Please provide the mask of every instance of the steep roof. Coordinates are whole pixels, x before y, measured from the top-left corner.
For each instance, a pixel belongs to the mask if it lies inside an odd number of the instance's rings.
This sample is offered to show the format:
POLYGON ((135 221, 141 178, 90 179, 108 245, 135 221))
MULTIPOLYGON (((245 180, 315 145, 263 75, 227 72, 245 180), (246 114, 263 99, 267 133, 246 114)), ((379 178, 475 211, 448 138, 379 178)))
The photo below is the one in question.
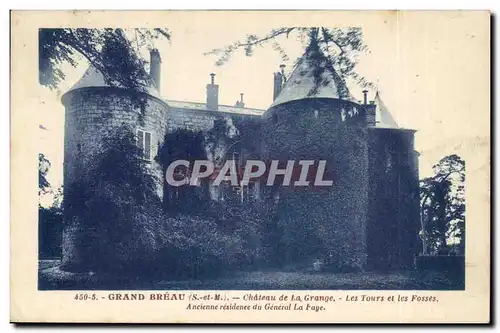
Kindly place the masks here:
POLYGON ((356 102, 352 97, 345 83, 335 70, 324 54, 317 48, 317 47, 308 49, 300 59, 282 89, 280 93, 272 104, 271 107, 291 101, 309 98, 322 98, 341 99, 356 102))
MULTIPOLYGON (((69 91, 74 90, 81 88, 96 87, 110 87, 110 85, 106 83, 104 77, 100 71, 91 65, 87 69, 81 78, 71 87, 69 91)), ((156 88, 152 87, 145 87, 145 92, 155 97, 160 98, 159 92, 156 88)))
POLYGON ((374 100, 374 102, 376 106, 376 127, 385 128, 399 128, 398 124, 396 122, 386 106, 383 102, 378 91, 377 90, 374 100))

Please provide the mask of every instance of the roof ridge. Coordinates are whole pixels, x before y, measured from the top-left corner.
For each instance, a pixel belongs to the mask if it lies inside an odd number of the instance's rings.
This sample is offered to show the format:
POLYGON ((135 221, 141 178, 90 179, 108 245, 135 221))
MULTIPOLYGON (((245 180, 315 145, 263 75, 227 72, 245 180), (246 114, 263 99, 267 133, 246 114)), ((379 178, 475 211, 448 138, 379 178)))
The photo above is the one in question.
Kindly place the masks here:
POLYGON ((376 117, 378 116, 380 120, 378 121, 382 124, 379 126, 387 126, 393 128, 399 128, 398 124, 394 118, 381 98, 378 89, 377 91, 374 100, 376 107, 376 117))
MULTIPOLYGON (((186 103, 199 104, 206 105, 206 102, 187 101, 183 100, 168 99, 164 98, 163 100, 167 102, 169 101, 174 102, 186 103)), ((232 105, 223 104, 219 104, 219 106, 234 108, 243 109, 253 110, 266 111, 266 109, 255 108, 243 107, 239 107, 232 105)))

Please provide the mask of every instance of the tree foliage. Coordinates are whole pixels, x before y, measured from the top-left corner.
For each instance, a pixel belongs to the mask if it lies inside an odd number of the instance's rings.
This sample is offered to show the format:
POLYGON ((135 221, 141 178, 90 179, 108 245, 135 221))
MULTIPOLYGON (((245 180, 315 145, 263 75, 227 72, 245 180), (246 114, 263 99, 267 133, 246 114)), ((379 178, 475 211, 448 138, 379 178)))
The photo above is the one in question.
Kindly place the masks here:
POLYGON ((465 163, 458 155, 450 155, 443 158, 433 167, 434 175, 420 181, 421 203, 421 216, 424 228, 424 234, 426 246, 426 250, 434 254, 449 253, 449 248, 447 244, 449 239, 458 238, 459 240, 458 252, 463 254, 465 243, 465 163))
POLYGON ((47 159, 43 153, 39 153, 39 164, 38 168, 39 180, 39 195, 46 193, 47 193, 48 189, 49 189, 50 185, 49 181, 47 180, 47 176, 49 169, 51 165, 49 160, 47 159))
POLYGON ((171 35, 168 29, 134 29, 128 30, 108 28, 104 29, 64 28, 55 29, 41 28, 39 32, 39 81, 41 85, 54 89, 65 79, 66 75, 61 68, 62 63, 68 63, 75 68, 78 63, 76 55, 81 56, 103 74, 106 83, 113 86, 140 89, 148 85, 150 79, 144 66, 149 62, 141 56, 140 49, 144 47, 151 48, 153 41, 159 38, 170 40, 171 35))
POLYGON ((281 40, 294 38, 301 44, 304 50, 312 46, 317 46, 321 52, 322 58, 326 59, 328 66, 332 66, 340 75, 342 79, 352 78, 358 84, 364 87, 373 87, 373 83, 369 82, 366 78, 358 74, 355 70, 358 60, 359 55, 369 51, 363 41, 362 29, 358 27, 340 28, 318 27, 281 27, 283 28, 273 29, 266 34, 261 36, 250 34, 243 39, 221 48, 216 48, 204 54, 209 55, 213 55, 217 57, 215 64, 220 67, 230 60, 231 56, 239 50, 244 50, 246 56, 252 56, 256 48, 271 45, 272 48, 279 53, 283 61, 286 62, 290 60, 289 56, 281 40))
POLYGON ((61 189, 53 190, 47 178, 47 175, 50 169, 51 163, 44 154, 39 153, 39 165, 38 169, 39 177, 39 184, 38 227, 38 240, 39 258, 50 258, 59 257, 61 254, 61 241, 63 221, 62 210, 60 204, 60 200, 62 196, 61 189), (40 199, 47 194, 54 194, 54 200, 50 207, 46 207, 43 206, 40 199))

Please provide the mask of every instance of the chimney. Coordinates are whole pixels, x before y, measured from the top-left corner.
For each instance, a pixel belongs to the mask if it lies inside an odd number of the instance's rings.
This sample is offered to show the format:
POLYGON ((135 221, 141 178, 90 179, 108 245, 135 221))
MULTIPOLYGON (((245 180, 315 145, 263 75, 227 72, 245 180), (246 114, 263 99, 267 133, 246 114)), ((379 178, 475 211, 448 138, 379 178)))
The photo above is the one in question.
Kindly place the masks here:
POLYGON ((240 93, 240 107, 241 107, 243 108, 245 104, 244 103, 243 96, 244 98, 244 93, 240 93))
POLYGON ((364 96, 364 107, 366 111, 366 118, 367 126, 370 127, 375 127, 376 125, 376 112, 377 106, 374 101, 370 101, 368 105, 367 100, 367 90, 363 90, 364 96))
POLYGON ((207 109, 212 110, 218 110, 218 100, 219 86, 215 84, 215 73, 210 73, 211 79, 211 83, 206 86, 207 93, 206 97, 207 99, 206 103, 207 109))
POLYGON ((156 87, 159 92, 161 88, 161 59, 159 51, 156 49, 152 49, 150 52, 150 77, 152 81, 154 86, 156 87))
POLYGON ((235 105, 237 107, 244 108, 245 104, 243 99, 244 93, 240 93, 240 101, 237 101, 235 105))
POLYGON ((284 72, 286 65, 282 64, 280 66, 280 71, 274 73, 274 84, 273 97, 273 101, 277 98, 281 91, 286 81, 286 78, 284 72))
POLYGON ((368 90, 364 89, 366 90, 361 91, 363 92, 363 97, 364 95, 363 100, 363 104, 366 105, 367 103, 367 96, 368 90))

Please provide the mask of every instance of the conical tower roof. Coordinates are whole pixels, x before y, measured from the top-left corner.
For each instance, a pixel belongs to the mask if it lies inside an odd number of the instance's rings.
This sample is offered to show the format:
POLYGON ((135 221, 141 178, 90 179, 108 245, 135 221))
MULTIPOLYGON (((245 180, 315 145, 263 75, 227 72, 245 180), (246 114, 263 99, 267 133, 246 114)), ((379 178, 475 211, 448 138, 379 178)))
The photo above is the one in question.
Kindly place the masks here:
POLYGON ((309 98, 322 98, 341 99, 356 102, 352 97, 344 81, 336 72, 332 65, 318 47, 309 47, 301 58, 300 58, 290 76, 287 80, 279 94, 272 104, 271 107, 291 101, 309 98))
POLYGON ((376 106, 376 127, 387 128, 399 128, 398 125, 391 114, 382 100, 378 91, 377 90, 374 100, 374 102, 376 106))
MULTIPOLYGON (((98 69, 91 65, 90 65, 83 75, 69 90, 70 91, 82 88, 97 87, 112 87, 108 84, 107 84, 102 73, 98 69)), ((157 89, 153 87, 145 87, 144 92, 155 97, 160 98, 160 95, 157 89)))

